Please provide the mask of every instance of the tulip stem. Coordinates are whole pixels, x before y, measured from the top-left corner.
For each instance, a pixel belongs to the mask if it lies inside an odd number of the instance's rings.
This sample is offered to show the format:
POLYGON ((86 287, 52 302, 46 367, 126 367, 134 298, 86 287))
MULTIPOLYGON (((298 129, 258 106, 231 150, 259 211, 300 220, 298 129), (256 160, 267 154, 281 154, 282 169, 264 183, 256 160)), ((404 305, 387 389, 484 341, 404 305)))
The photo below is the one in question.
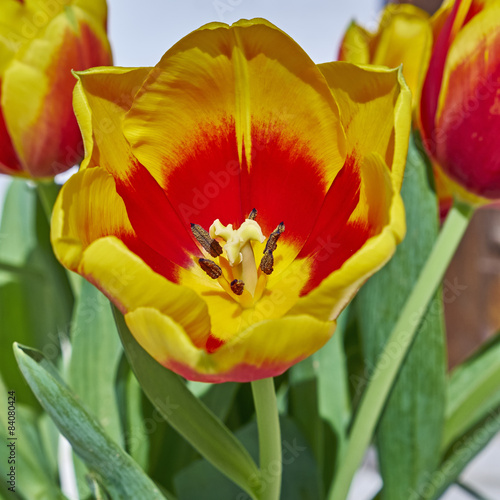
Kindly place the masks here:
POLYGON ((259 380, 251 382, 256 412, 259 437, 260 465, 260 474, 261 484, 259 500, 279 500, 280 496, 282 472, 282 458, 280 425, 273 377, 265 379, 259 380))
POLYGON ((429 303, 441 281, 472 216, 473 209, 456 201, 450 212, 421 273, 391 333, 359 405, 352 427, 344 456, 340 458, 340 466, 327 500, 344 500, 347 496, 354 475, 360 465, 370 443, 380 416, 404 359, 411 345, 429 303))
POLYGON ((45 214, 50 225, 53 207, 59 191, 59 186, 53 181, 49 182, 45 181, 36 181, 36 188, 38 197, 43 208, 45 214))

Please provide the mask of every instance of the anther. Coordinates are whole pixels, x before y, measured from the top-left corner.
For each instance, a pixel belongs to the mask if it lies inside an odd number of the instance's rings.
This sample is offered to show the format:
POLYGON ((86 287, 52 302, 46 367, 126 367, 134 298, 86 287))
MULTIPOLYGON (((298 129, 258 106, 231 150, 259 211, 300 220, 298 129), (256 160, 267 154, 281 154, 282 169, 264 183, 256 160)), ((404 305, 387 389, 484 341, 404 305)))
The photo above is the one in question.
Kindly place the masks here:
POLYGON ((258 213, 257 209, 255 208, 254 207, 246 219, 255 220, 258 213))
POLYGON ((265 274, 270 275, 273 271, 274 259, 272 251, 269 250, 264 252, 264 255, 260 263, 260 268, 265 274))
POLYGON ((269 251, 272 252, 277 249, 277 243, 280 236, 284 231, 285 230, 285 226, 283 222, 282 221, 270 235, 266 244, 266 246, 264 250, 264 254, 269 251))
POLYGON ((220 267, 214 262, 208 259, 200 258, 199 261, 200 267, 201 267, 203 271, 205 271, 207 275, 213 279, 217 279, 218 278, 222 275, 222 271, 220 267))
POLYGON ((242 294, 244 290, 244 282, 240 280, 236 279, 230 283, 231 290, 237 295, 242 295, 242 294))
POLYGON ((200 225, 191 223, 191 230, 193 234, 196 239, 201 245, 211 256, 215 258, 219 256, 224 252, 221 246, 218 241, 210 237, 209 233, 202 227, 200 225))

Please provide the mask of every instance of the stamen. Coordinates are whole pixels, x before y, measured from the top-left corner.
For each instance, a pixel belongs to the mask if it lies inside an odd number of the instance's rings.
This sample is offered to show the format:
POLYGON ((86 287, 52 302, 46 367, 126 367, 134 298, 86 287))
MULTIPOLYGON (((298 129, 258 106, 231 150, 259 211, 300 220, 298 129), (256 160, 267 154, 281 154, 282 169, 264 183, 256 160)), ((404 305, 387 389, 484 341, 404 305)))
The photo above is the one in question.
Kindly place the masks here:
POLYGON ((277 249, 277 243, 281 234, 285 231, 285 226, 283 222, 281 222, 277 227, 271 234, 268 239, 264 252, 265 253, 269 251, 272 252, 277 249))
POLYGON ((200 267, 201 267, 203 271, 205 271, 207 275, 213 279, 217 279, 218 278, 222 275, 222 271, 220 267, 214 262, 208 259, 200 258, 199 261, 200 267))
POLYGON ((263 258, 261 260, 260 264, 260 268, 265 274, 270 275, 273 271, 274 259, 272 251, 268 250, 269 251, 265 251, 263 258))
POLYGON ((240 280, 236 279, 232 281, 230 285, 232 291, 237 295, 242 295, 244 290, 244 282, 240 280))
POLYGON ((204 228, 197 224, 191 223, 191 229, 193 234, 196 239, 207 252, 214 258, 218 257, 223 253, 223 249, 217 240, 213 239, 210 235, 204 228))
POLYGON ((255 220, 258 213, 257 209, 255 208, 254 207, 246 219, 255 220))

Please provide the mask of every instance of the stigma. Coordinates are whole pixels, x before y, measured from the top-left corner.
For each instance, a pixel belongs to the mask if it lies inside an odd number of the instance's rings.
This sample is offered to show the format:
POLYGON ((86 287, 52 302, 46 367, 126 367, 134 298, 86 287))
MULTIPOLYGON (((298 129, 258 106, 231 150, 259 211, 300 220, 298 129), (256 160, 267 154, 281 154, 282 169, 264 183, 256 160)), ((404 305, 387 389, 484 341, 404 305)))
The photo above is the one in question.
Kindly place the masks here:
POLYGON ((267 276, 273 272, 274 259, 273 254, 277 247, 278 240, 285 228, 283 222, 270 234, 264 249, 262 258, 257 266, 254 251, 254 244, 262 244, 266 239, 259 224, 256 220, 257 210, 253 209, 243 223, 237 228, 233 228, 233 224, 223 225, 219 219, 215 220, 207 231, 198 224, 191 224, 192 233, 205 252, 215 260, 204 258, 199 259, 199 264, 202 270, 212 279, 216 279, 224 290, 244 306, 249 306, 262 295, 267 280, 267 276))

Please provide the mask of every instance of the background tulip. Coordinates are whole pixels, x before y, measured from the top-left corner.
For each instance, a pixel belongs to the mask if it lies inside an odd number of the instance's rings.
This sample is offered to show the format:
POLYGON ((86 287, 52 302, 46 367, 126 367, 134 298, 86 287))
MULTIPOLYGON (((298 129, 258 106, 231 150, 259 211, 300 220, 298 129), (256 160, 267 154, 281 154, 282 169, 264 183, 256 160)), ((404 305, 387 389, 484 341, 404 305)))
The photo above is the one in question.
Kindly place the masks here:
POLYGON ((384 10, 377 31, 372 33, 353 21, 345 33, 339 51, 339 60, 360 64, 370 64, 397 67, 402 64, 404 77, 412 93, 414 106, 416 104, 429 58, 432 41, 432 33, 428 13, 410 4, 390 4, 384 10))
POLYGON ((500 28, 498 22, 500 15, 500 1, 464 1, 446 2, 433 18, 434 42, 431 58, 422 91, 420 107, 420 126, 424 144, 432 158, 450 179, 450 185, 456 196, 474 203, 483 201, 479 197, 495 199, 500 197, 500 155, 496 131, 500 129, 500 28))
POLYGON ((65 170, 79 162, 83 154, 82 140, 72 108, 72 91, 76 80, 70 70, 80 70, 99 65, 110 65, 111 53, 106 34, 106 1, 100 0, 3 0, 0 7, 0 172, 15 175, 35 177, 50 177, 65 170))

